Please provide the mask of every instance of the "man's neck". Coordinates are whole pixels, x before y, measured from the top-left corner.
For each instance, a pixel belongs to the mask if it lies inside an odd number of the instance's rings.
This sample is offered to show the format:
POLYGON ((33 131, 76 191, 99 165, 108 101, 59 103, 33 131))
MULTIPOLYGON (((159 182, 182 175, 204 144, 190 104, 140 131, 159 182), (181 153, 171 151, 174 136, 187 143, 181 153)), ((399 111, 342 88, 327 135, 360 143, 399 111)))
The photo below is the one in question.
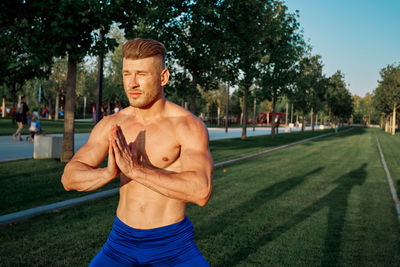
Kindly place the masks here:
POLYGON ((164 98, 161 98, 156 101, 150 106, 145 108, 133 108, 133 111, 136 117, 142 121, 144 123, 150 122, 154 119, 159 118, 164 113, 166 101, 164 98))

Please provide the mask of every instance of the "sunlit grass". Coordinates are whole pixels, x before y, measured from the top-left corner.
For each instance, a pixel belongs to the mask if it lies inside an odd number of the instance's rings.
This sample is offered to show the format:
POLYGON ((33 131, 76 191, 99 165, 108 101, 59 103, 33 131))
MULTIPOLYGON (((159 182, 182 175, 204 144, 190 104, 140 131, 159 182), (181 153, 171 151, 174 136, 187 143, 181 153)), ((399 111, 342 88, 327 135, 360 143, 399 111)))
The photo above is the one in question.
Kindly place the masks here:
MULTIPOLYGON (((312 141, 217 169, 214 174, 214 188, 212 197, 205 207, 189 205, 187 214, 194 224, 196 243, 211 266, 356 266, 400 266, 400 227, 377 149, 375 136, 382 133, 369 129, 356 129, 351 131, 312 141)), ((86 266, 102 246, 110 232, 119 196, 113 196, 56 213, 48 214, 14 225, 0 228, 0 263, 5 266, 86 266)), ((395 142, 389 142, 394 151, 400 148, 395 142)), ((385 153, 387 162, 390 155, 385 153)), ((385 152, 386 144, 381 144, 385 152)))
MULTIPOLYGON (((0 163, 0 213, 1 215, 56 202, 86 195, 93 192, 78 192, 74 191, 66 192, 62 186, 60 181, 65 165, 58 160, 52 159, 45 159, 39 160, 28 159, 24 160, 5 162, 0 163)), ((240 138, 214 141, 210 141, 210 149, 215 163, 264 150, 313 136, 322 134, 324 132, 305 132, 303 133, 280 134, 273 139, 269 136, 265 136, 251 137, 244 141, 240 140, 240 138)), ((119 183, 117 178, 110 183, 96 191, 101 191, 113 188, 118 187, 119 183)), ((107 165, 105 160, 100 167, 107 165)))

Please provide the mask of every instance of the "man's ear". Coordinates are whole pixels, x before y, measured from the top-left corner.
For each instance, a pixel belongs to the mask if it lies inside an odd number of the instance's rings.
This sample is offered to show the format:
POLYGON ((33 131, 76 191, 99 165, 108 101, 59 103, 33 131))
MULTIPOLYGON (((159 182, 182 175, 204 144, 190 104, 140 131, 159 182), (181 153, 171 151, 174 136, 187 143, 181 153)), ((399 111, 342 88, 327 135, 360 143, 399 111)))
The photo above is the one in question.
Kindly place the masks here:
POLYGON ((165 86, 167 83, 169 79, 170 74, 168 70, 169 69, 164 69, 161 73, 161 86, 165 86))

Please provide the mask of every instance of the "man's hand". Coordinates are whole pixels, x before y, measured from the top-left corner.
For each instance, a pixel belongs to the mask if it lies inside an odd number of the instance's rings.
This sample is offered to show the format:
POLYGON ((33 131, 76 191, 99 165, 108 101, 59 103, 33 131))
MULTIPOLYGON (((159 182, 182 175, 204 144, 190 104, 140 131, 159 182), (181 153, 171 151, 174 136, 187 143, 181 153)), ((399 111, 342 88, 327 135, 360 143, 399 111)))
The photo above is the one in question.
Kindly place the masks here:
POLYGON ((112 138, 110 138, 109 142, 108 161, 107 167, 106 170, 110 177, 114 178, 119 175, 120 171, 121 172, 117 165, 113 149, 112 140, 112 138))
POLYGON ((112 140, 111 142, 113 151, 115 156, 115 161, 117 166, 122 173, 129 178, 133 178, 132 171, 139 166, 137 158, 136 148, 134 142, 128 145, 120 127, 116 125, 112 127, 112 135, 111 133, 112 140))

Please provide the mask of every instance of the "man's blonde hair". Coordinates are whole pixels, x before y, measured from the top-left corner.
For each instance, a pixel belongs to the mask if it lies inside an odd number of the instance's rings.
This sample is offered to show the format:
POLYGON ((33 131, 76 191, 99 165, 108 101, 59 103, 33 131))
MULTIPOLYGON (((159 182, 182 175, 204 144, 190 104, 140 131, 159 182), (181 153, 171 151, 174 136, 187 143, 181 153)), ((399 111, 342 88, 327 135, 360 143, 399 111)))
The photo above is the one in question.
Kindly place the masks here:
POLYGON ((136 38, 125 43, 122 49, 123 58, 130 59, 141 59, 154 56, 159 56, 162 60, 163 68, 165 68, 165 59, 166 49, 162 43, 152 39, 146 39, 136 38))

